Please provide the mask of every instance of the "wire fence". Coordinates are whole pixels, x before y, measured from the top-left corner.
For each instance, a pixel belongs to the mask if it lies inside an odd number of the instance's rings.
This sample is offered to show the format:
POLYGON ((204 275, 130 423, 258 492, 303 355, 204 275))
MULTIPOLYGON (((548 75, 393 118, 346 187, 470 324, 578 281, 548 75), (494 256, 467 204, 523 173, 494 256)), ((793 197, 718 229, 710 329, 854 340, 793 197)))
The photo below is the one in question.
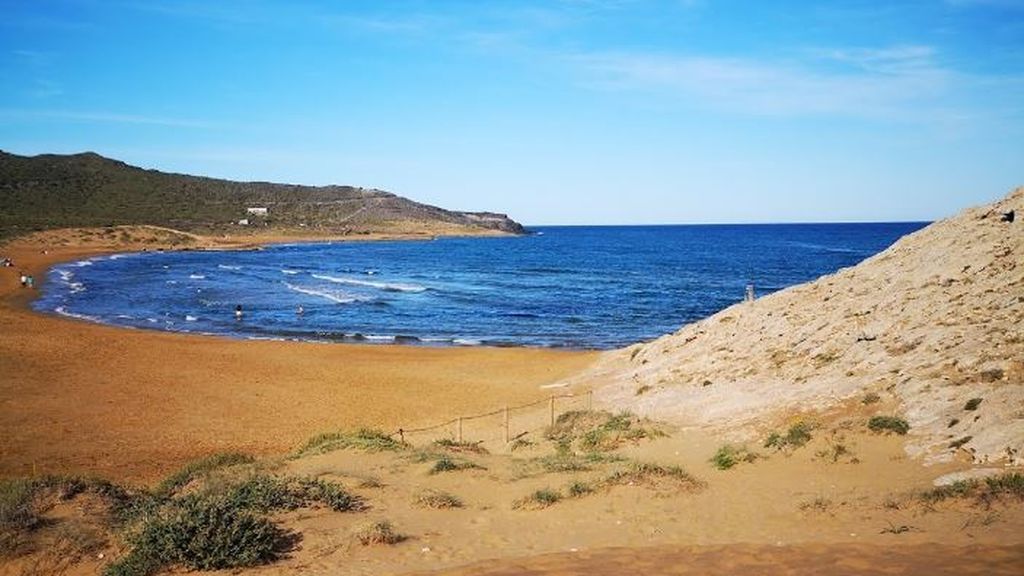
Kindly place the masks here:
POLYGON ((401 440, 413 444, 427 443, 441 440, 451 440, 460 443, 464 442, 498 444, 507 444, 532 432, 543 429, 554 424, 560 414, 577 410, 590 410, 593 406, 593 393, 590 391, 579 394, 552 395, 548 398, 515 406, 506 406, 486 413, 460 416, 435 425, 415 428, 399 428, 397 434, 401 440))

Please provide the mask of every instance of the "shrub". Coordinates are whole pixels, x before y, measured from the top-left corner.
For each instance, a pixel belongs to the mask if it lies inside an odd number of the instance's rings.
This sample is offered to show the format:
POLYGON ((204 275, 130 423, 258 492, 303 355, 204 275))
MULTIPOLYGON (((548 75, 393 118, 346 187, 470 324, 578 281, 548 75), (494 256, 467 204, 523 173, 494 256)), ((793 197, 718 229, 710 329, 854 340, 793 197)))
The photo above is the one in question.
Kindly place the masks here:
POLYGON ((559 492, 546 488, 534 492, 528 496, 517 501, 513 504, 513 508, 517 509, 530 508, 546 508, 556 503, 562 499, 562 495, 559 492))
POLYGON ((966 411, 975 411, 979 407, 983 400, 982 398, 972 398, 965 404, 964 409, 966 411))
POLYGON ((461 508, 463 504, 460 499, 448 493, 444 492, 430 490, 417 495, 415 499, 415 503, 420 506, 429 508, 438 509, 461 508))
POLYGON ((953 498, 963 498, 974 497, 980 503, 988 505, 994 500, 1008 496, 1024 500, 1024 474, 1017 472, 1011 472, 985 478, 984 482, 974 479, 956 481, 950 485, 942 486, 921 493, 920 498, 927 503, 934 503, 953 498))
POLYGON ((816 457, 836 463, 843 457, 849 457, 851 463, 859 463, 859 460, 855 457, 850 449, 841 441, 830 441, 828 447, 816 452, 816 457))
POLYGON ((466 452, 478 454, 486 454, 489 452, 478 442, 461 442, 450 439, 443 439, 434 442, 434 445, 445 450, 453 452, 466 452))
POLYGON ((469 461, 456 459, 452 458, 447 455, 442 455, 436 460, 429 473, 434 474, 445 472, 472 469, 482 469, 483 467, 469 461))
POLYGON ((997 496, 1004 495, 1013 496, 1024 501, 1024 474, 1015 472, 986 478, 986 486, 990 493, 997 496))
POLYGON ((254 462, 254 458, 246 454, 230 452, 216 454, 191 462, 178 471, 168 477, 159 484, 155 490, 156 495, 168 495, 183 487, 196 478, 222 468, 245 464, 250 464, 254 462))
POLYGON ((306 503, 311 502, 318 502, 328 507, 334 511, 358 511, 366 508, 363 498, 348 493, 341 485, 317 479, 304 479, 299 481, 299 488, 306 499, 306 503))
POLYGON ((337 432, 320 434, 310 439, 297 453, 296 457, 324 453, 344 449, 357 449, 371 452, 386 451, 396 451, 404 449, 406 445, 392 438, 381 430, 362 428, 352 432, 337 432))
POLYGON ((877 393, 868 393, 863 397, 862 402, 864 405, 868 405, 876 403, 880 401, 880 397, 877 393))
POLYGON ((785 435, 774 432, 767 438, 764 446, 767 448, 774 448, 778 450, 783 450, 789 448, 798 448, 807 444, 812 438, 811 431, 814 426, 810 423, 802 420, 793 424, 787 431, 785 435))
POLYGON ((144 576, 155 572, 169 565, 179 563, 196 570, 208 570, 258 565, 275 559, 283 532, 267 519, 237 507, 226 499, 215 499, 190 497, 184 499, 175 507, 149 520, 131 540, 132 548, 128 555, 107 567, 104 573, 109 576, 144 576))
POLYGON ((664 466, 656 464, 637 462, 633 462, 627 468, 615 471, 601 482, 606 486, 637 484, 651 484, 663 480, 667 480, 675 483, 681 487, 689 489, 696 489, 704 487, 704 483, 694 477, 678 466, 664 466))
POLYGON ((909 431, 910 427, 906 420, 893 416, 875 416, 870 419, 868 423, 868 428, 874 432, 891 432, 900 435, 904 435, 909 431))
POLYGON ((34 502, 36 497, 37 485, 28 479, 10 479, 0 481, 0 531, 15 531, 30 530, 38 525, 39 519, 35 509, 34 502))
POLYGON ((594 491, 594 487, 587 483, 579 481, 569 484, 567 491, 570 497, 576 498, 584 496, 593 492, 594 491))
POLYGON ((151 497, 142 500, 131 515, 127 539, 130 547, 128 554, 106 568, 107 576, 145 576, 170 565, 179 564, 195 569, 204 570, 257 565, 275 559, 286 534, 263 515, 276 510, 290 510, 318 503, 337 511, 350 511, 363 509, 362 500, 348 493, 339 485, 319 480, 253 475, 239 482, 213 485, 181 497, 151 497))
POLYGON ((959 480, 947 485, 934 488, 926 491, 921 494, 921 499, 929 503, 939 502, 951 498, 959 498, 968 496, 974 494, 980 483, 976 480, 972 479, 970 480, 959 480))
POLYGON ((395 531, 392 524, 388 521, 384 520, 363 527, 355 533, 355 537, 363 546, 378 545, 391 545, 399 543, 407 539, 407 536, 401 534, 395 531))
POLYGON ((753 462, 758 458, 757 454, 750 452, 744 447, 738 447, 730 445, 722 445, 709 461, 719 470, 727 470, 742 462, 753 462))
POLYGON ((624 441, 634 441, 646 438, 653 438, 666 435, 658 429, 641 425, 643 421, 628 412, 622 412, 614 415, 607 412, 584 410, 566 412, 558 417, 554 425, 546 431, 545 437, 567 447, 577 440, 581 449, 588 451, 607 451, 614 450, 624 441))

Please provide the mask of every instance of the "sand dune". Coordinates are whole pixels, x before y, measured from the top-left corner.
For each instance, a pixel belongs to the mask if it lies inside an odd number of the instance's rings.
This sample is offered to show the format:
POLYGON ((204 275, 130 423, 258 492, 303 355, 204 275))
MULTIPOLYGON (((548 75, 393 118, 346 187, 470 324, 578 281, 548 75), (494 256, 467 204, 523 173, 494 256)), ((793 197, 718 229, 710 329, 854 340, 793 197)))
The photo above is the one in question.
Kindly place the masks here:
POLYGON ((869 391, 894 401, 912 426, 907 447, 911 454, 925 454, 928 461, 950 460, 957 452, 970 455, 976 462, 1021 463, 1024 450, 1024 275, 1024 188, 1019 188, 1002 200, 930 225, 861 264, 748 303, 738 304, 655 341, 608 353, 589 370, 566 383, 595 388, 599 402, 687 426, 710 427, 741 438, 755 436, 796 412, 814 412, 869 391), (1013 209, 1018 216, 1012 224, 1001 220, 1000 215, 1013 209), (968 400, 982 398, 976 410, 964 410, 968 400))

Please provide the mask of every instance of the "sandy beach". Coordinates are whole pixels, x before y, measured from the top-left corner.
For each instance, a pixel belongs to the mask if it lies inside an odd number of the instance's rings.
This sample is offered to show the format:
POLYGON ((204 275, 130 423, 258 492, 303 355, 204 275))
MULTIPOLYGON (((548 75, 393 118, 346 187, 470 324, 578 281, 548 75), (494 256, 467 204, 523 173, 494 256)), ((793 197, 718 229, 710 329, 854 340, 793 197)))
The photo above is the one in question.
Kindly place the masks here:
MULTIPOLYGON (((239 451, 257 456, 206 466, 185 475, 176 497, 270 477, 326 481, 355 495, 365 506, 342 513, 317 504, 273 512, 273 520, 295 538, 276 561, 244 570, 254 574, 510 574, 871 574, 1017 574, 1023 566, 1024 517, 1018 476, 1006 476, 1006 485, 951 482, 1019 471, 1000 462, 977 463, 967 449, 928 462, 907 452, 911 437, 869 429, 872 417, 902 413, 909 399, 877 385, 805 406, 780 403, 740 435, 716 422, 650 420, 620 412, 624 407, 642 411, 648 398, 628 376, 650 351, 571 352, 530 349, 443 348, 252 341, 115 328, 30 311, 34 291, 18 286, 17 271, 24 270, 41 279, 53 263, 118 251, 165 248, 216 249, 234 246, 162 230, 135 228, 111 238, 105 231, 56 231, 13 242, 2 250, 17 266, 0 270, 0 400, 0 477, 78 474, 151 487, 197 457, 239 451), (401 443, 379 438, 364 442, 350 432, 295 450, 316 433, 368 426, 391 432, 534 401, 540 404, 516 419, 512 442, 502 438, 500 409, 487 423, 467 423, 463 442, 451 426, 401 443), (370 526, 394 529, 392 545, 366 545, 361 539, 370 526), (565 404, 548 413, 549 395, 573 393, 588 404, 565 404), (618 400, 597 388, 604 382, 626 388, 618 400), (774 446, 764 440, 773 430, 790 439, 774 446), (625 385, 608 376, 611 365, 627 374, 625 385), (549 419, 569 411, 570 419, 548 429, 549 419), (721 466, 723 449, 734 461, 721 466), (595 410, 586 411, 595 389, 595 410)), ((122 537, 103 520, 110 502, 87 485, 78 497, 46 496, 39 506, 48 522, 36 529, 21 554, 0 565, 0 574, 94 574, 128 553, 122 537)), ((1017 374, 1007 369, 1005 381, 983 384, 1013 394, 1017 374)), ((729 339, 730 321, 721 329, 706 328, 702 340, 729 339)), ((764 307, 723 312, 769 315, 774 299, 764 299, 764 307)), ((1000 404, 989 418, 1012 418, 1013 407, 1000 404)), ((735 395, 722 385, 722 405, 735 395)), ((968 389, 958 384, 957 409, 968 389)), ((985 222, 988 235, 999 225, 985 222)))
MULTIPOLYGON (((394 430, 447 420, 457 415, 490 411, 505 403, 516 404, 541 399, 549 394, 538 387, 582 369, 596 356, 592 353, 521 349, 445 348, 248 341, 121 329, 31 312, 28 306, 36 292, 19 287, 18 271, 34 274, 39 287, 47 268, 55 263, 106 253, 167 247, 166 239, 143 228, 129 241, 108 242, 88 235, 53 233, 14 242, 2 250, 17 266, 0 269, 0 413, 0 476, 42 473, 89 473, 129 482, 151 482, 196 457, 223 450, 240 450, 263 454, 286 452, 316 433, 363 426, 394 430)), ((206 247, 254 246, 267 241, 299 241, 302 237, 248 237, 234 242, 210 242, 206 247)))

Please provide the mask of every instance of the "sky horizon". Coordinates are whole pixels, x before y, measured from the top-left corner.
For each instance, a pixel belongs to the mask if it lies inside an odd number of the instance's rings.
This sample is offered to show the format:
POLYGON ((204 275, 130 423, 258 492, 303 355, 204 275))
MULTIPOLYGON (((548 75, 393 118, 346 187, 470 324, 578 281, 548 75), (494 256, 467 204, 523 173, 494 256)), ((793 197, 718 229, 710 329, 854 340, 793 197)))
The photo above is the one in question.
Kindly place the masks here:
POLYGON ((0 0, 5 16, 0 25, 0 149, 17 154, 94 152, 144 168, 237 180, 376 188, 451 210, 502 212, 531 225, 933 221, 1002 197, 1024 182, 1024 0, 944 0, 895 2, 749 3, 707 0, 563 0, 486 3, 458 0, 322 3, 257 0, 210 3, 195 1, 75 0, 24 2, 0 0))

